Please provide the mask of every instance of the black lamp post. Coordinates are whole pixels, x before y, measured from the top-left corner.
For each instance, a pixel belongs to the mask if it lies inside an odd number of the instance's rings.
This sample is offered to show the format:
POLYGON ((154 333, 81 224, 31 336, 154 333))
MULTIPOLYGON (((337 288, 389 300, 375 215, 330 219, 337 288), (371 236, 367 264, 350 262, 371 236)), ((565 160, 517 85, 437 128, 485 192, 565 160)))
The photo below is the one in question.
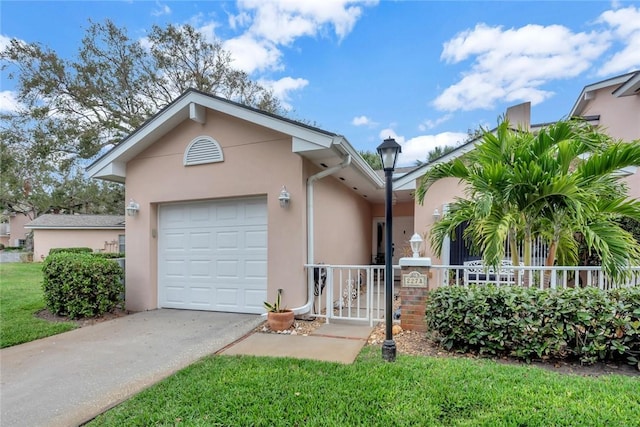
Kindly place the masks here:
POLYGON ((385 191, 386 195, 385 206, 386 237, 385 254, 385 340, 382 347, 382 355, 383 359, 390 362, 395 361, 396 357, 396 345, 393 339, 392 328, 392 314, 393 308, 392 304, 393 296, 392 246, 392 175, 394 170, 398 155, 401 151, 401 146, 392 138, 387 138, 377 147, 377 151, 381 158, 386 181, 385 184, 385 191))

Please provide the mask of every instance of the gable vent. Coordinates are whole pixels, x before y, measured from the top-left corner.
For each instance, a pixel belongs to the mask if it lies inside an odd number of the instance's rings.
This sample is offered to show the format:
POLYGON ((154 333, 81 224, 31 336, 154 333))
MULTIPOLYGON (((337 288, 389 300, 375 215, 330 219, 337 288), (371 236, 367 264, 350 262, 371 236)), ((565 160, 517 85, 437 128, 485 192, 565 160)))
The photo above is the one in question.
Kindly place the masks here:
POLYGON ((186 166, 220 162, 224 161, 222 150, 219 143, 212 138, 207 136, 201 136, 194 139, 188 146, 185 152, 184 159, 184 165, 186 166))

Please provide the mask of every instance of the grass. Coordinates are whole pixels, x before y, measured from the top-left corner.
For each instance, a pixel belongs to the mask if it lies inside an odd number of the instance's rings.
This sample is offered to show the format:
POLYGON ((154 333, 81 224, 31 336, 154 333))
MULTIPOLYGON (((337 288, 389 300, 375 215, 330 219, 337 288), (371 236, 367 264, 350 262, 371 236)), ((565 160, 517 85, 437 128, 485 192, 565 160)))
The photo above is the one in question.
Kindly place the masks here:
POLYGON ((45 308, 42 290, 42 277, 41 264, 35 263, 2 263, 0 267, 0 349, 60 333, 76 328, 75 322, 51 322, 35 317, 35 313, 45 308))
POLYGON ((640 379, 614 375, 595 378, 556 374, 536 367, 508 366, 491 361, 460 358, 434 358, 400 355, 395 363, 382 362, 379 348, 365 347, 353 366, 316 361, 240 356, 211 356, 181 371, 93 420, 90 426, 146 426, 159 425, 218 426, 550 426, 637 426, 640 419, 640 379))

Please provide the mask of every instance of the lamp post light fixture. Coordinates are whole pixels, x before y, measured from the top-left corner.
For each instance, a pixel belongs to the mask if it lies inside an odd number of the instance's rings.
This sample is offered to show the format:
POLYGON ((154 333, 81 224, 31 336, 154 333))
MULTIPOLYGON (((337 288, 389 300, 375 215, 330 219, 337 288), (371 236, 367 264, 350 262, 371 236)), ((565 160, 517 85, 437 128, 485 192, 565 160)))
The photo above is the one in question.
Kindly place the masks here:
POLYGON ((280 205, 282 208, 286 208, 289 206, 290 200, 290 193, 287 191, 286 186, 283 185, 278 198, 280 205))
POLYGON ((438 209, 436 208, 433 213, 433 218, 435 223, 436 222, 440 219, 441 215, 438 209))
POLYGON ((138 212, 140 207, 138 203, 134 201, 136 200, 131 199, 129 203, 126 207, 125 209, 128 216, 135 216, 138 212))
POLYGON ((419 253, 420 247, 423 241, 422 237, 417 233, 414 233, 409 242, 412 250, 412 254, 413 258, 417 258, 420 256, 419 253))
POLYGON ((393 362, 396 358, 396 345, 393 339, 392 328, 392 317, 393 307, 392 303, 393 295, 392 245, 392 176, 396 163, 398 155, 401 151, 401 146, 392 138, 387 138, 377 147, 377 151, 381 158, 384 172, 385 172, 385 213, 386 231, 385 254, 385 338, 382 348, 382 356, 385 361, 393 362))

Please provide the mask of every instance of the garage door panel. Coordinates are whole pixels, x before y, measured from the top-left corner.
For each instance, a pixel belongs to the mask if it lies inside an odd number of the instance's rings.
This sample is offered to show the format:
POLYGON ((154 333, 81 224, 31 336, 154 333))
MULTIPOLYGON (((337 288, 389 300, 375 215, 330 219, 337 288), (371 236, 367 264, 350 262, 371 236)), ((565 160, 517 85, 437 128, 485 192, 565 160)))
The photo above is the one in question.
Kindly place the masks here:
POLYGON ((244 247, 247 249, 258 249, 267 250, 267 232, 260 230, 247 230, 244 234, 244 247))
POLYGON ((198 205, 194 205, 188 208, 189 215, 188 218, 189 222, 189 226, 196 226, 204 224, 209 224, 211 221, 211 211, 209 206, 202 204, 198 205))
POLYGON ((189 264, 189 277, 197 279, 211 279, 212 276, 211 271, 211 262, 208 260, 192 260, 189 264))
POLYGON ((267 262, 259 260, 246 260, 244 263, 244 278, 261 279, 265 279, 267 274, 267 262))
POLYGON ((180 279, 181 278, 186 278, 188 274, 187 271, 187 265, 185 259, 169 259, 165 261, 165 273, 166 277, 175 279, 176 278, 180 279))
POLYGON ((198 305, 203 308, 211 305, 211 289, 208 287, 202 287, 192 286, 189 293, 190 297, 189 302, 192 305, 198 305))
POLYGON ((238 278, 238 260, 220 260, 216 262, 216 277, 219 279, 223 279, 238 278))
POLYGON ((239 306, 238 295, 238 289, 235 287, 218 287, 215 292, 216 300, 216 305, 220 308, 226 308, 228 309, 239 306))
POLYGON ((215 248, 219 250, 237 250, 240 245, 240 236, 238 231, 220 231, 216 233, 215 248))
POLYGON ((189 247, 193 250, 209 250, 211 246, 212 240, 212 232, 190 232, 189 235, 189 247))
POLYGON ((247 289, 244 293, 244 303, 246 307, 250 307, 256 310, 263 311, 263 303, 266 299, 266 290, 254 289, 247 289))
POLYGON ((180 252, 184 251, 187 241, 186 233, 182 232, 167 232, 165 235, 165 249, 168 251, 176 251, 180 252))
POLYGON ((265 197, 251 199, 202 202, 160 206, 159 213, 159 258, 158 265, 159 307, 254 313, 262 313, 267 287, 267 209, 265 197))

